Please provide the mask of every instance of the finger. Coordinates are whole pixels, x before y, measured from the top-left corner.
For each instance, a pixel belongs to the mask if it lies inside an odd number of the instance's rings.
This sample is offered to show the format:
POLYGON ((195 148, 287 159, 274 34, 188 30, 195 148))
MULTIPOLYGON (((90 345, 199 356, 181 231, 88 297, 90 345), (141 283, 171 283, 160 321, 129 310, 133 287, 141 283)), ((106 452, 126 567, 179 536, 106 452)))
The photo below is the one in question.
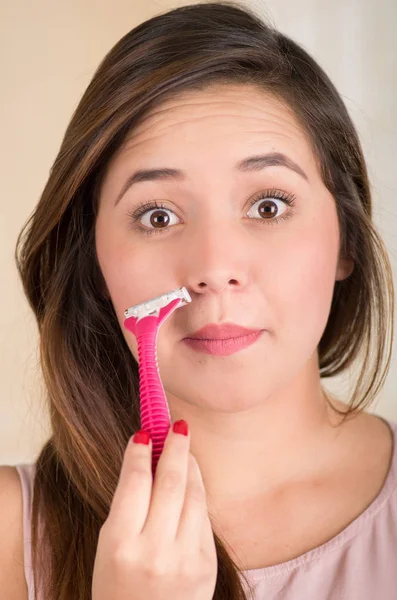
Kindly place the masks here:
POLYGON ((190 431, 187 436, 175 432, 170 428, 158 463, 153 485, 152 496, 147 520, 142 533, 150 539, 155 539, 158 544, 163 543, 168 544, 175 540, 185 496, 187 474, 188 456, 190 444, 190 431))
POLYGON ((138 535, 143 529, 149 510, 153 481, 151 466, 152 446, 152 439, 148 445, 133 442, 133 436, 128 443, 125 451, 118 483, 113 498, 107 522, 111 524, 113 529, 125 537, 126 532, 138 535))
POLYGON ((186 489, 185 500, 181 515, 177 538, 180 543, 194 553, 213 537, 211 525, 208 514, 206 492, 199 466, 194 456, 189 451, 189 464, 186 489))

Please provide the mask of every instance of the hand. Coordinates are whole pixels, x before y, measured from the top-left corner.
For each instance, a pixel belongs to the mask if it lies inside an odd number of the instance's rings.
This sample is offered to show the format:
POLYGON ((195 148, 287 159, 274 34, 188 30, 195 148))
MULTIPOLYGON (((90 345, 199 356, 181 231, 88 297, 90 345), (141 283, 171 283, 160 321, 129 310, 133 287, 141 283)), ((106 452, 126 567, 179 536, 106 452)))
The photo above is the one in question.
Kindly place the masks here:
POLYGON ((190 452, 190 433, 186 436, 173 432, 170 427, 153 481, 151 465, 152 441, 147 445, 130 441, 125 451, 121 472, 108 517, 100 530, 93 574, 92 600, 212 600, 216 584, 217 572, 217 558, 214 538, 208 514, 205 488, 197 461, 190 452))

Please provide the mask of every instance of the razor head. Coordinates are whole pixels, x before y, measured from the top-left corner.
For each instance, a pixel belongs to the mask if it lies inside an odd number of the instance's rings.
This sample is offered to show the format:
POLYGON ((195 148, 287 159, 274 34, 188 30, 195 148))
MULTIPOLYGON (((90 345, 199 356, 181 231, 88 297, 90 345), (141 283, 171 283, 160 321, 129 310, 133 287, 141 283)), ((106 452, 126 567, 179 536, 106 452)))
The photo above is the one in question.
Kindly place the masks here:
POLYGON ((185 287, 182 287, 134 306, 124 311, 125 318, 134 317, 138 319, 148 316, 158 316, 160 309, 168 305, 172 300, 180 300, 179 306, 191 302, 192 300, 189 293, 185 287))

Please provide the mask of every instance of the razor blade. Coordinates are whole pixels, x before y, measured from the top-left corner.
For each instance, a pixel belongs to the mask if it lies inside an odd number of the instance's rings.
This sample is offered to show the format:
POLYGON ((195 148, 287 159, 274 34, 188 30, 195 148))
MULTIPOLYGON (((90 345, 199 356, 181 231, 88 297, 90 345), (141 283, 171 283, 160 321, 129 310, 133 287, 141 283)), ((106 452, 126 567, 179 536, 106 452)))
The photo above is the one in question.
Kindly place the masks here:
POLYGON ((180 306, 188 303, 192 301, 190 294, 184 286, 175 290, 134 306, 124 311, 125 318, 127 319, 133 317, 137 318, 138 320, 147 316, 159 316, 160 309, 168 305, 172 300, 180 300, 180 306))

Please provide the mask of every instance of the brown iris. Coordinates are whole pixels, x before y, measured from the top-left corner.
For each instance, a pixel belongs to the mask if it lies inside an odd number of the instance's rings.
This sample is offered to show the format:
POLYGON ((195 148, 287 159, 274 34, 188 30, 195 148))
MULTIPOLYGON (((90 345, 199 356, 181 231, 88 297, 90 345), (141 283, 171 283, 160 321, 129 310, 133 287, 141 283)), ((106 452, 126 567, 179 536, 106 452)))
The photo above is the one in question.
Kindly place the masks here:
POLYGON ((150 222, 152 226, 154 226, 158 224, 168 226, 169 218, 168 214, 163 211, 159 210, 156 211, 154 211, 150 218, 150 222), (158 219, 157 221, 154 219, 158 219))
POLYGON ((259 211, 262 216, 268 216, 272 217, 277 213, 278 209, 274 202, 270 201, 263 201, 259 207, 259 211))

